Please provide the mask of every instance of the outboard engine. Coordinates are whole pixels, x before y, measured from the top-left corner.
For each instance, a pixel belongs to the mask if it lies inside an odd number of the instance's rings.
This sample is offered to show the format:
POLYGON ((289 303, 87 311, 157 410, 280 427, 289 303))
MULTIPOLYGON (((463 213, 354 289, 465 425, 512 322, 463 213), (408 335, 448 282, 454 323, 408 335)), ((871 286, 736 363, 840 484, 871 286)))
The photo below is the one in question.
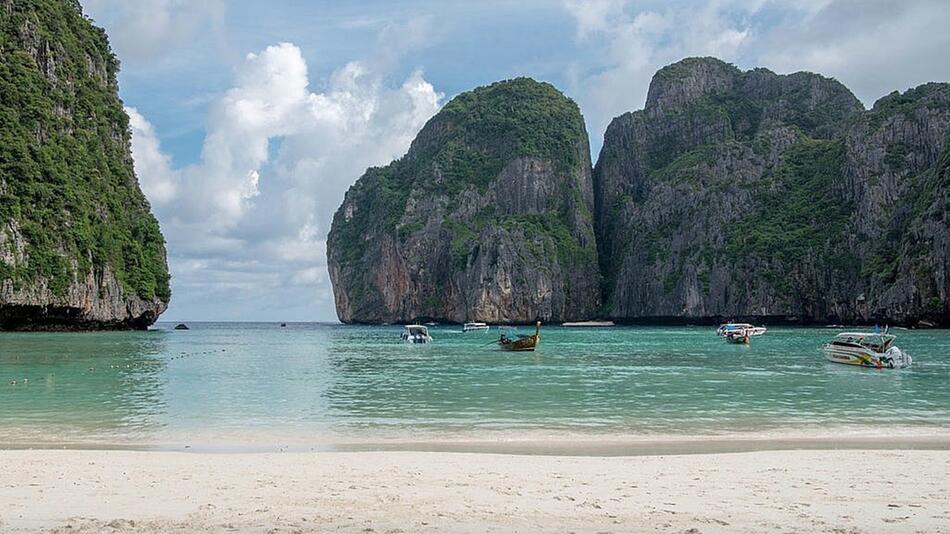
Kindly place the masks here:
POLYGON ((885 352, 885 356, 881 359, 882 363, 892 368, 902 368, 911 366, 912 359, 910 355, 902 352, 898 347, 891 347, 885 352))

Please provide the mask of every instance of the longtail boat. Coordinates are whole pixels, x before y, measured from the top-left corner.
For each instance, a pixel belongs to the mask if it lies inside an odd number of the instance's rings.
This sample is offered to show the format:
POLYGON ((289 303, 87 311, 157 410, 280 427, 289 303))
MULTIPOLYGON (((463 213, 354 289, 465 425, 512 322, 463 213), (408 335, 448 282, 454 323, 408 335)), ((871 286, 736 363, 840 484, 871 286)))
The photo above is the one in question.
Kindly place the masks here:
POLYGON ((540 340, 540 329, 541 323, 539 320, 536 324, 536 331, 534 335, 526 336, 520 336, 514 339, 508 337, 504 334, 502 334, 498 342, 498 343, 502 350, 509 351, 534 351, 540 340))

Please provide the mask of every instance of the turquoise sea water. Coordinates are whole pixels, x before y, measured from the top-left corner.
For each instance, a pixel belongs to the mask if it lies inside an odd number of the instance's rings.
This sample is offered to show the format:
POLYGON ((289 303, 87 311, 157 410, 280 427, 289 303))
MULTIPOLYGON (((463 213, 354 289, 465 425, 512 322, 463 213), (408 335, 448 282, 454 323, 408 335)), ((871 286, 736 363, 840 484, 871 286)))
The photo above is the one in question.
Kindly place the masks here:
POLYGON ((155 443, 250 441, 262 435, 299 442, 354 439, 600 435, 652 436, 776 432, 796 430, 915 428, 924 432, 950 430, 950 330, 897 331, 897 345, 914 356, 913 368, 896 371, 880 371, 826 363, 817 348, 837 332, 827 328, 773 328, 747 346, 727 344, 715 335, 715 327, 623 327, 588 329, 544 328, 539 350, 534 353, 504 353, 488 345, 497 332, 460 334, 458 327, 432 327, 433 344, 413 347, 399 342, 400 327, 368 327, 309 324, 197 324, 189 331, 173 331, 168 323, 147 332, 67 334, 0 334, 0 443, 155 443))

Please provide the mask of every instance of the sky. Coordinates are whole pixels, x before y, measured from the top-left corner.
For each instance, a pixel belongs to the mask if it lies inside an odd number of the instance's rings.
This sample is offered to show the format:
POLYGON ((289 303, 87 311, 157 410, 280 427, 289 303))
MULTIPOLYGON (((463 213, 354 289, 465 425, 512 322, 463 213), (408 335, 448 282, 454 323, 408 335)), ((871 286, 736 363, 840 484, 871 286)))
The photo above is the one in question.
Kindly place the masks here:
POLYGON ((333 215, 348 189, 368 167, 384 165, 403 155, 423 124, 457 93, 499 80, 525 75, 551 83, 577 102, 585 118, 595 161, 611 118, 643 107, 651 77, 661 67, 688 56, 715 56, 743 68, 766 67, 780 74, 806 70, 839 79, 869 108, 881 96, 931 81, 950 81, 950 3, 945 0, 714 0, 709 2, 610 0, 350 0, 84 0, 84 12, 106 30, 121 64, 120 93, 130 117, 136 174, 166 237, 173 296, 163 321, 336 321, 324 245, 333 215))

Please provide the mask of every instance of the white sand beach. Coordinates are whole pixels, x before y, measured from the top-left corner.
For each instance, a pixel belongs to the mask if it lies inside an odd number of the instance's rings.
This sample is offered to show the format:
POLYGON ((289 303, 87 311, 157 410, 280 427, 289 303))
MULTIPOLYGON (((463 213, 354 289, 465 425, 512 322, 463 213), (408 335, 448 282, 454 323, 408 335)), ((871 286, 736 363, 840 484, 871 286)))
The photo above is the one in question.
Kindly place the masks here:
POLYGON ((94 450, 0 450, 0 532, 310 532, 314 531, 383 532, 451 531, 666 532, 950 532, 950 450, 807 450, 622 457, 528 456, 481 453, 420 452, 212 453, 94 450))

